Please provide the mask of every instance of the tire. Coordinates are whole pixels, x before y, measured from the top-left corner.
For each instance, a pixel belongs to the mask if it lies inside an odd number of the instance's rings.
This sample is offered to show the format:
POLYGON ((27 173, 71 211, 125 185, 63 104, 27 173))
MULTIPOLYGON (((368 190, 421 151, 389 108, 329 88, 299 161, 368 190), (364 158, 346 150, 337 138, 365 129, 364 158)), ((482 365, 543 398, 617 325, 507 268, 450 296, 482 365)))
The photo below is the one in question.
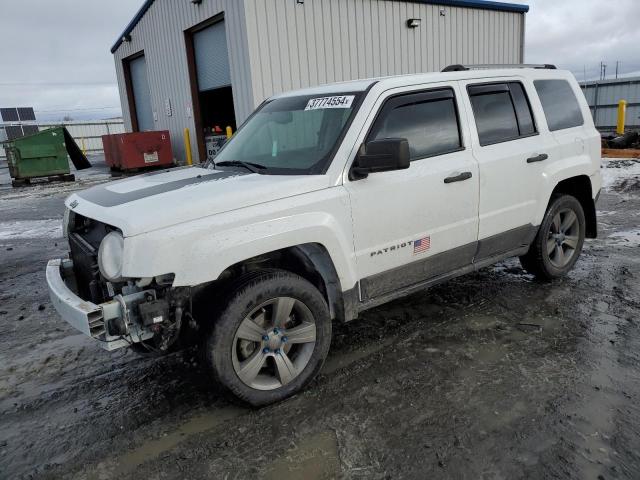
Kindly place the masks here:
POLYGON ((550 281, 565 275, 573 268, 579 257, 582 250, 585 238, 585 217, 583 209, 580 203, 575 197, 568 195, 553 196, 542 223, 528 253, 519 259, 524 269, 533 274, 539 279, 545 281, 550 281))
POLYGON ((216 382, 243 403, 257 407, 280 401, 302 390, 320 371, 328 353, 331 341, 332 326, 328 306, 321 292, 306 280, 295 274, 280 270, 267 270, 249 275, 232 288, 219 315, 212 323, 204 345, 205 362, 216 382))

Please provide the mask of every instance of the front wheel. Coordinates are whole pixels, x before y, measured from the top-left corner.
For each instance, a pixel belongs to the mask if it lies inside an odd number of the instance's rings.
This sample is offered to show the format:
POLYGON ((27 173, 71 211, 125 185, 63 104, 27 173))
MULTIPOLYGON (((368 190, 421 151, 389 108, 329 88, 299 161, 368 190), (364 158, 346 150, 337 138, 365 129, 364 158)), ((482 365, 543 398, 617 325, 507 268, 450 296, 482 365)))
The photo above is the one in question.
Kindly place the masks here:
POLYGON ((562 195, 552 199, 539 230, 532 244, 528 253, 519 258, 524 269, 543 280, 551 280, 564 275, 570 271, 577 261, 583 247, 585 236, 585 217, 583 209, 580 203, 575 197, 568 195, 562 195))
POLYGON ((279 401, 299 391, 311 381, 320 370, 328 353, 331 340, 331 322, 328 307, 322 294, 310 283, 297 275, 285 271, 274 270, 250 276, 246 281, 240 283, 230 295, 221 315, 216 319, 206 340, 205 351, 206 360, 215 380, 231 392, 235 397, 253 406, 260 406, 279 401))

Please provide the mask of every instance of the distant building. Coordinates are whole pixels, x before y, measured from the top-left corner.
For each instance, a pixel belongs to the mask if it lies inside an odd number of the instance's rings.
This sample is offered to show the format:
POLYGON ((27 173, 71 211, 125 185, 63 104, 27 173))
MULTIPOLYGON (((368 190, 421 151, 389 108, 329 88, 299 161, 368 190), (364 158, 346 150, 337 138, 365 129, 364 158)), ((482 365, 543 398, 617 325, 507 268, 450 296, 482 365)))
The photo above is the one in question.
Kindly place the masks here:
POLYGON ((618 104, 620 100, 627 100, 626 126, 632 128, 640 128, 640 77, 629 77, 610 80, 606 80, 586 82, 582 83, 582 87, 591 110, 597 128, 602 131, 606 131, 615 130, 617 122, 617 116, 618 104))
POLYGON ((526 6, 478 0, 147 0, 112 48, 116 68, 125 125, 128 131, 169 130, 173 139, 174 154, 180 160, 184 160, 183 129, 187 127, 192 131, 193 150, 202 161, 206 157, 205 140, 215 127, 236 129, 264 99, 278 92, 344 80, 439 70, 450 64, 523 63, 526 6))

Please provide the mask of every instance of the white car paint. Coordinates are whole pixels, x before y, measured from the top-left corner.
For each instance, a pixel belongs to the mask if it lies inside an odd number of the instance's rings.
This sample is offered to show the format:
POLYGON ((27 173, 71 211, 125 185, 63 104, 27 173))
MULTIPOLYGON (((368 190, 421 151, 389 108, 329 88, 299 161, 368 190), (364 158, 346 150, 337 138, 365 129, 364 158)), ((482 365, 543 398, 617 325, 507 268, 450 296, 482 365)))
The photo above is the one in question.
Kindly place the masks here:
MULTIPOLYGON (((253 256, 304 243, 320 243, 326 248, 335 266, 343 291, 355 288, 362 279, 415 261, 410 248, 373 259, 370 251, 430 234, 433 246, 423 259, 528 223, 539 226, 554 186, 563 179, 585 174, 591 178, 594 198, 599 191, 599 137, 584 99, 571 73, 556 70, 506 69, 424 74, 378 79, 369 90, 325 175, 287 176, 249 174, 189 186, 112 207, 101 206, 74 194, 65 203, 77 213, 119 228, 124 234, 124 277, 142 278, 175 273, 174 286, 191 286, 214 280, 229 266, 253 256), (455 89, 466 150, 413 163, 408 170, 373 174, 364 180, 350 181, 348 173, 357 151, 384 100, 393 94, 447 85, 455 89), (472 110, 465 90, 470 81, 514 80, 525 83, 540 132, 536 136, 485 147, 479 145, 472 110), (584 125, 568 131, 549 133, 532 82, 536 79, 567 79, 577 93, 585 121, 584 125), (458 171, 472 171, 472 181, 444 186, 441 179, 458 171), (537 153, 548 153, 551 161, 528 165, 525 158, 537 153)), ((115 194, 126 194, 174 181, 208 174, 212 171, 195 167, 170 170, 164 173, 121 180, 105 187, 115 194)), ((330 85, 283 94, 276 97, 310 94, 321 96, 333 93, 366 90, 374 80, 330 85)))

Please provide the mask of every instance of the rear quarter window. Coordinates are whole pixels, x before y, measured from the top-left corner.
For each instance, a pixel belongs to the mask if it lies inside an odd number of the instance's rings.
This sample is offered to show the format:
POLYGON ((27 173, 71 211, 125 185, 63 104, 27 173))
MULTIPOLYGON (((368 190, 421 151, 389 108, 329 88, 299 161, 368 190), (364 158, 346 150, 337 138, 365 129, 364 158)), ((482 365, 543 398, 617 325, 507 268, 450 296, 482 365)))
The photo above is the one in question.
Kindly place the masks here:
POLYGON ((550 131, 555 131, 584 125, 584 120, 580 106, 571 85, 565 80, 535 80, 534 84, 542 105, 550 131))

